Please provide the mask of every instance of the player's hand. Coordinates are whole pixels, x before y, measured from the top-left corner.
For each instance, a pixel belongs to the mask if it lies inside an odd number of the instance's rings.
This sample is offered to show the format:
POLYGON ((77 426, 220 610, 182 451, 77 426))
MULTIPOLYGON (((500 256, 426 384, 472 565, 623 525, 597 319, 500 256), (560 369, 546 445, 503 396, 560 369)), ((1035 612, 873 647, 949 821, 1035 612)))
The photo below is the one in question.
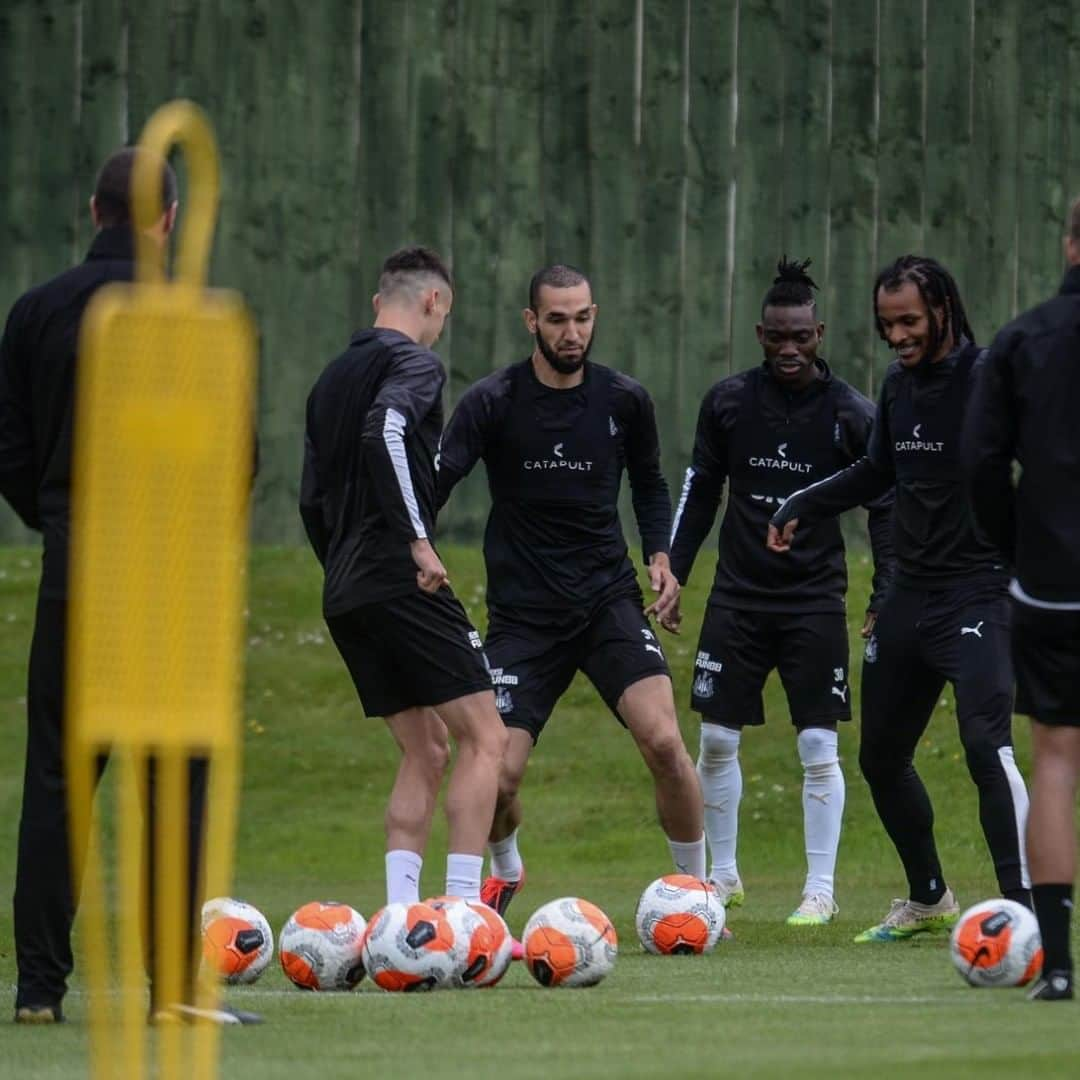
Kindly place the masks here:
POLYGON ((864 624, 860 632, 862 639, 868 639, 872 634, 876 625, 877 613, 873 611, 867 611, 864 624))
POLYGON ((791 518, 783 527, 782 532, 770 523, 768 529, 766 545, 769 550, 778 553, 784 553, 790 550, 798 524, 798 518, 791 518))
POLYGON ((682 618, 681 609, 681 597, 677 596, 674 602, 658 620, 660 626, 669 632, 676 635, 680 633, 682 618))
POLYGON ((449 583, 448 574, 439 557, 427 539, 417 539, 410 544, 410 551, 413 560, 418 569, 417 576, 417 583, 419 588, 426 593, 433 594, 444 585, 449 583))
POLYGON ((650 559, 648 568, 651 588, 658 596, 645 610, 645 615, 654 615, 661 621, 673 604, 677 603, 680 591, 680 584, 671 571, 669 557, 666 553, 655 553, 650 559))

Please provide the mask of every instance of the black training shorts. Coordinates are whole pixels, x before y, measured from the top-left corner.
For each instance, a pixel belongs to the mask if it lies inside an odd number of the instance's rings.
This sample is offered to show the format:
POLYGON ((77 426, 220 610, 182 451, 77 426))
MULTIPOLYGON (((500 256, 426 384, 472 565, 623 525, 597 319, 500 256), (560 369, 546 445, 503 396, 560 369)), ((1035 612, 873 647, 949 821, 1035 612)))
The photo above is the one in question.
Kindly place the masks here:
POLYGON ((848 640, 845 614, 836 612, 798 614, 748 611, 711 605, 707 609, 698 644, 691 693, 691 706, 706 721, 733 727, 764 724, 762 692, 768 673, 777 668, 788 700, 792 723, 798 728, 851 719, 850 694, 848 683, 848 640))
POLYGON ((583 627, 568 631, 551 630, 492 616, 485 645, 496 693, 496 705, 506 726, 527 729, 535 743, 561 695, 566 691, 578 669, 585 673, 613 713, 618 717, 617 705, 625 690, 637 681, 653 675, 671 676, 660 644, 637 600, 617 599, 599 609, 583 627))
POLYGON ((326 619, 332 637, 349 670, 366 715, 386 717, 413 707, 438 705, 492 687, 479 634, 470 623, 463 608, 450 589, 445 586, 433 595, 420 591, 362 606, 326 619))
POLYGON ((1080 726, 1080 611, 1045 610, 1014 600, 1012 604, 1013 620, 1012 651, 1017 687, 1016 712, 1033 717, 1043 724, 1080 726))

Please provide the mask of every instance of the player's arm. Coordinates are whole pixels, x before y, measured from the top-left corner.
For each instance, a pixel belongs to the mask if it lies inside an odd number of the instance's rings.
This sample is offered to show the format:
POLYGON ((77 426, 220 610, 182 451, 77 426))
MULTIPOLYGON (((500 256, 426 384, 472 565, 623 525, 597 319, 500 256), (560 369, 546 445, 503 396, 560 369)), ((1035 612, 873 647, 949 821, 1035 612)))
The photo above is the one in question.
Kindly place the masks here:
POLYGON ((445 505, 454 487, 469 474, 477 462, 487 451, 489 435, 494 426, 497 407, 490 376, 470 387, 458 402, 443 433, 440 447, 436 504, 439 510, 445 505))
POLYGON ((829 477, 795 493, 787 499, 770 520, 766 541, 768 548, 777 552, 789 551, 799 524, 810 525, 861 505, 868 505, 887 493, 895 485, 895 474, 888 431, 888 418, 885 403, 889 383, 885 380, 866 451, 859 460, 829 477))
POLYGON ((671 556, 672 570, 681 584, 687 583, 698 552, 714 522, 721 502, 727 477, 728 459, 727 441, 729 428, 734 419, 733 407, 738 404, 722 382, 710 389, 704 397, 699 412, 691 463, 686 472, 678 504, 675 511, 671 539, 671 556))
POLYGON ((309 540, 320 563, 325 566, 330 534, 326 522, 323 499, 324 497, 318 474, 318 466, 316 450, 309 433, 305 433, 305 449, 300 491, 299 510, 309 540))
POLYGON ((21 304, 16 304, 9 316, 0 345, 0 493, 27 527, 40 529, 36 498, 37 481, 34 459, 31 392, 27 365, 22 362, 18 341, 21 321, 21 304))
POLYGON ((651 587, 657 598, 646 608, 646 614, 656 616, 667 629, 677 630, 677 606, 680 586, 671 569, 669 551, 671 523, 670 491, 661 470, 659 439, 652 400, 640 384, 630 386, 628 407, 625 412, 626 431, 625 436, 626 467, 631 490, 631 500, 649 573, 651 587))
MULTIPOLYGON (((893 544, 893 512, 896 492, 894 486, 878 498, 864 504, 867 514, 867 525, 872 555, 873 567, 872 588, 861 633, 864 638, 872 633, 876 618, 895 573, 895 554, 893 544)), ((849 407, 840 413, 840 426, 841 450, 854 462, 867 453, 875 415, 874 405, 862 395, 852 390, 849 407)))
POLYGON ((405 441, 440 400, 445 374, 435 355, 419 346, 397 349, 392 368, 368 411, 362 436, 365 459, 375 494, 391 537, 409 545, 411 555, 418 571, 418 586, 426 592, 434 592, 447 582, 446 571, 430 542, 428 524, 423 520, 416 494, 405 441))
POLYGON ((1016 341, 1004 331, 997 335, 989 352, 976 365, 973 396, 968 408, 962 445, 962 458, 972 506, 977 525, 1010 562, 1015 558, 1015 493, 1012 481, 1012 461, 1015 455, 1018 423, 1014 401, 1012 360, 1016 341))

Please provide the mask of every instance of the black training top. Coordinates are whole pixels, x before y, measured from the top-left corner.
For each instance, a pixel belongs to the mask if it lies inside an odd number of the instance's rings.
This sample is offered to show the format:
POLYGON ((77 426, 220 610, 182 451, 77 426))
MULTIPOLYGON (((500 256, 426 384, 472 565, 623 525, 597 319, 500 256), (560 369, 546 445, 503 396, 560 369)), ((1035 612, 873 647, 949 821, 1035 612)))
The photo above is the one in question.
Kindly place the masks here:
MULTIPOLYGON (((875 406, 843 380, 834 377, 824 360, 817 360, 818 377, 804 391, 792 392, 771 376, 766 365, 722 379, 706 393, 700 409, 691 467, 687 471, 675 518, 671 553, 673 572, 685 584, 698 551, 712 525, 728 481, 729 495, 719 535, 719 555, 709 604, 756 611, 804 613, 844 611, 847 579, 843 540, 836 519, 827 519, 799 534, 799 542, 787 555, 768 551, 764 541, 771 513, 793 492, 859 459, 865 452, 875 406)), ((870 534, 875 568, 870 610, 877 610, 892 573, 891 519, 892 489, 868 502, 870 534)))
POLYGON ((341 614, 358 606, 407 594, 419 588, 409 546, 413 540, 431 537, 435 518, 435 464, 442 424, 441 395, 446 376, 439 357, 404 334, 391 329, 367 329, 356 333, 345 352, 327 366, 309 395, 306 413, 305 452, 299 509, 313 547, 325 570, 323 605, 325 615, 341 614))
POLYGON ((1076 414, 1080 396, 1080 265, 1067 270, 1059 295, 1019 316, 997 334, 982 370, 965 434, 965 456, 973 506, 980 525, 1015 565, 1014 597, 1035 606, 1080 607, 1080 423, 1076 414), (1023 468, 1015 491, 1012 482, 1012 459, 1016 458, 1023 468))
POLYGON ((90 299, 101 286, 113 281, 131 281, 134 267, 133 237, 128 227, 103 228, 94 237, 85 262, 20 296, 11 310, 0 346, 0 492, 27 526, 43 531, 47 541, 66 542, 69 528, 75 376, 80 323, 90 299))
POLYGON ((439 479, 439 505, 480 458, 486 465, 492 505, 484 537, 488 607, 493 615, 544 626, 576 624, 607 601, 622 596, 642 599, 619 520, 617 502, 623 469, 627 471, 645 557, 667 551, 671 514, 668 488, 660 469, 660 456, 653 404, 645 389, 631 377, 587 361, 582 384, 571 389, 553 389, 540 383, 529 359, 498 371, 471 386, 458 403, 443 438, 439 479))
POLYGON ((978 347, 966 340, 940 362, 908 369, 896 362, 890 364, 883 383, 866 455, 855 464, 825 480, 793 494, 771 520, 779 529, 792 518, 799 518, 801 528, 877 497, 895 483, 894 534, 898 583, 927 588, 1003 579, 1004 561, 998 550, 976 531, 959 460, 960 439, 971 391, 972 369, 979 354, 978 347))

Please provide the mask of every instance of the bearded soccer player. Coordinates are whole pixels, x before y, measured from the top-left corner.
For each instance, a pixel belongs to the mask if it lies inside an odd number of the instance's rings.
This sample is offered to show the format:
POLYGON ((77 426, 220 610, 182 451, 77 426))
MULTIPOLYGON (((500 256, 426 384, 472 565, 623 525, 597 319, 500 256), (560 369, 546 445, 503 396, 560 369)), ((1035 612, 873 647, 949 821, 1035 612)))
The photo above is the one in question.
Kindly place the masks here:
MULTIPOLYGON (((828 519, 807 532, 791 557, 767 551, 760 542, 772 511, 797 489, 858 460, 866 452, 874 405, 833 373, 818 353, 826 327, 818 318, 808 264, 783 261, 765 297, 756 331, 765 359, 757 368, 720 380, 706 394, 700 410, 693 456, 676 513, 671 546, 672 572, 685 585, 698 550, 713 524, 727 482, 731 488, 719 538, 720 555, 697 651, 691 704, 702 718, 698 770, 704 796, 706 833, 712 860, 711 879, 729 907, 743 903, 744 892, 736 861, 738 812, 742 789, 739 751, 742 728, 765 723, 761 694, 768 672, 778 669, 785 689, 804 775, 802 796, 807 867, 801 902, 786 922, 792 925, 822 925, 835 915, 834 878, 846 788, 839 761, 837 723, 850 719, 845 550, 838 522, 828 519)), ((891 572, 891 490, 869 503, 869 527, 875 567, 874 586, 862 633, 869 636, 891 572)), ((678 604, 663 617, 665 628, 678 630, 678 604)))
POLYGON ((1005 562, 1000 550, 975 529, 960 460, 960 437, 972 389, 972 372, 980 353, 953 277, 931 257, 905 255, 884 269, 873 286, 874 311, 879 334, 897 354, 884 379, 866 456, 848 468, 792 495, 772 517, 766 542, 773 552, 791 552, 806 528, 882 494, 895 484, 894 533, 897 573, 866 646, 862 682, 860 764, 880 817, 898 853, 908 880, 909 897, 896 901, 881 922, 856 936, 856 942, 892 941, 947 929, 958 920, 959 907, 943 876, 933 833, 934 818, 929 796, 913 765, 914 754, 946 682, 954 686, 959 730, 969 772, 978 789, 980 820, 1004 897, 1031 904, 1022 840, 1029 800, 1014 759, 1011 726, 1013 679, 1009 648, 1010 620, 1005 562))
POLYGON ((384 262, 374 303, 375 327, 357 332, 346 350, 323 371, 308 399, 300 511, 311 542, 325 572, 323 611, 330 633, 350 672, 366 715, 383 717, 402 755, 385 816, 387 902, 417 901, 422 860, 443 775, 449 762, 448 732, 458 747, 445 801, 450 837, 445 892, 473 900, 479 897, 484 847, 495 803, 498 770, 505 739, 479 637, 448 584, 446 571, 430 540, 435 516, 435 461, 442 428, 441 394, 447 376, 432 349, 453 303, 450 274, 436 253, 427 248, 406 248, 384 262))
POLYGON ((1080 770, 1080 521, 1075 510, 1080 474, 1080 431, 1074 418, 1080 379, 1080 198, 1074 202, 1064 243, 1067 268, 1059 295, 1018 317, 995 336, 966 428, 966 455, 973 505, 979 524, 1012 561, 1013 656, 1018 687, 1017 711, 1032 716, 1033 779, 1027 834, 1034 906, 1039 923, 1044 953, 1042 975, 1029 994, 1034 1001, 1070 1000, 1074 995, 1070 934, 1076 866, 1075 808, 1080 770), (1013 485, 1012 460, 1023 465, 1017 486, 1013 485))
POLYGON ((482 898, 502 913, 525 879, 516 836, 522 815, 518 792, 532 750, 559 699, 579 669, 585 672, 615 716, 628 728, 654 780, 657 809, 677 870, 703 879, 705 871, 702 801, 697 777, 679 732, 667 662, 647 615, 662 616, 677 599, 679 587, 669 568, 670 500, 662 474, 653 404, 645 389, 632 378, 589 360, 597 311, 586 276, 571 267, 554 264, 533 275, 523 320, 535 343, 530 356, 479 381, 464 394, 448 424, 442 445, 439 485, 440 504, 481 458, 485 462, 492 504, 484 539, 489 625, 486 648, 509 741, 500 776, 498 801, 489 844, 493 874, 484 883, 482 898), (655 601, 646 609, 618 518, 617 499, 623 469, 627 472, 655 601))

